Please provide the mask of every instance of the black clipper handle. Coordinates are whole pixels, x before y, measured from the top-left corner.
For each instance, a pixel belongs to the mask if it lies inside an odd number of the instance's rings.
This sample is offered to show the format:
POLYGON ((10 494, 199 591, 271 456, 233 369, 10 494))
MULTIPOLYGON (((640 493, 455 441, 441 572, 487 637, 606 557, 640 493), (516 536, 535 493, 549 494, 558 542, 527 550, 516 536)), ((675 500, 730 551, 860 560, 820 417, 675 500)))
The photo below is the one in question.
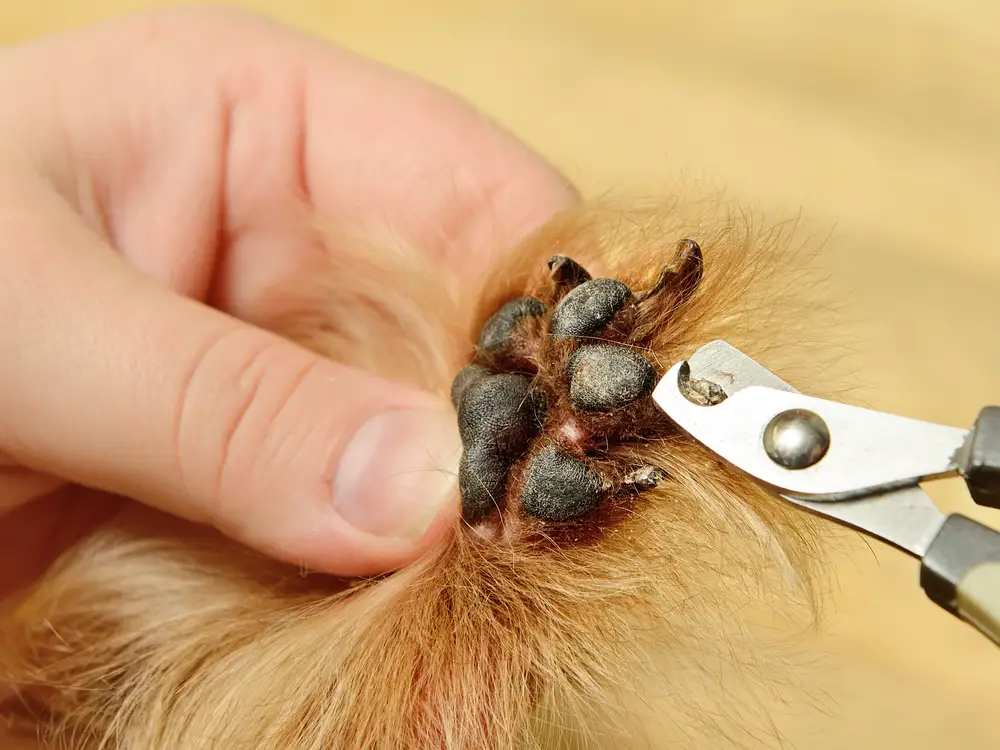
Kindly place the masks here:
POLYGON ((972 625, 1000 646, 1000 533, 964 516, 953 514, 948 517, 923 558, 920 573, 920 584, 929 598, 947 611, 972 625))
POLYGON ((966 483, 972 499, 979 505, 994 508, 1000 508, 1000 406, 988 406, 982 409, 971 432, 963 474, 966 483))

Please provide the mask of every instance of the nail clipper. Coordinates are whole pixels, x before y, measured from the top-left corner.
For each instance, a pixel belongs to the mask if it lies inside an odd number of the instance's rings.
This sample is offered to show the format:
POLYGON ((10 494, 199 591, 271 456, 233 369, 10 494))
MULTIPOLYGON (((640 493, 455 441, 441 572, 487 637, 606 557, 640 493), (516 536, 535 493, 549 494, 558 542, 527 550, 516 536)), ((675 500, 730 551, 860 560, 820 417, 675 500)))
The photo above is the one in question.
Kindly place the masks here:
POLYGON ((920 559, 920 584, 929 598, 1000 645, 1000 533, 961 514, 944 515, 921 488, 921 483, 961 475, 975 503, 1000 509, 1000 406, 984 407, 971 430, 945 426, 803 395, 741 351, 722 341, 714 341, 670 369, 654 389, 653 400, 683 431, 728 463, 774 493, 805 510, 863 532, 920 559))

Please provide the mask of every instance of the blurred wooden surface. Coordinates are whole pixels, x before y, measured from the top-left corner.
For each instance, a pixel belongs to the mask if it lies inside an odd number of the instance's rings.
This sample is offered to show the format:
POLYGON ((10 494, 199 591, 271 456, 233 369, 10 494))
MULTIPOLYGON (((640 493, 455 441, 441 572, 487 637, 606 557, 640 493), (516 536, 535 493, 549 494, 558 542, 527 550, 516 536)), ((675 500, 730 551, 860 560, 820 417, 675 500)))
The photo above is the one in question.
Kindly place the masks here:
MULTIPOLYGON (((994 246, 1000 227, 1000 7, 985 0, 843 0, 825 3, 778 0, 726 4, 693 0, 249 0, 239 3, 446 85, 481 106, 553 160, 588 194, 617 189, 661 192, 680 176, 714 184, 773 215, 798 211, 836 228, 830 258, 836 287, 843 291, 861 366, 857 376, 866 403, 921 418, 968 424, 981 404, 1000 400, 1000 250, 994 246)), ((823 661, 808 674, 815 691, 829 696, 824 712, 775 705, 775 721, 788 746, 810 750, 841 748, 975 749, 1000 747, 1000 652, 929 604, 917 584, 917 564, 901 555, 857 543, 838 572, 839 589, 826 631, 811 648, 823 661)), ((38 0, 6 3, 0 11, 0 41, 12 41, 159 4, 129 0, 38 0)), ((937 493, 946 506, 965 499, 960 487, 937 493)))

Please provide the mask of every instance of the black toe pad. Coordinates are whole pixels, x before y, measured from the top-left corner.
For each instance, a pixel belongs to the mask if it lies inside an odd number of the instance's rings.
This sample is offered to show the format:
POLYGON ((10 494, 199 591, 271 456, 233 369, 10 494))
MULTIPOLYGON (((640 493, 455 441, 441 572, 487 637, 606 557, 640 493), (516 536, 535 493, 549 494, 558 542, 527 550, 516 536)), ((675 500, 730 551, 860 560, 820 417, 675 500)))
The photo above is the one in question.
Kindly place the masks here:
POLYGON ((583 411, 594 412, 612 411, 627 405, 650 394, 656 383, 656 371, 644 357, 631 349, 612 345, 599 344, 580 346, 569 360, 570 398, 574 407, 583 411))
POLYGON ((558 451, 550 446, 540 452, 531 462, 522 493, 522 506, 525 513, 545 521, 564 522, 582 516, 594 509, 599 504, 603 484, 599 476, 582 462, 558 451))
POLYGON ((544 304, 538 299, 531 297, 522 297, 513 300, 502 306, 494 315, 490 317, 481 329, 478 346, 485 351, 498 351, 508 347, 517 324, 526 317, 540 317, 545 313, 546 309, 544 304))
POLYGON ((632 296, 630 288, 619 280, 601 278, 588 281, 578 286, 566 295, 555 308, 551 321, 551 332, 554 336, 565 337, 582 337, 595 335, 610 322, 617 312, 623 308, 632 296))

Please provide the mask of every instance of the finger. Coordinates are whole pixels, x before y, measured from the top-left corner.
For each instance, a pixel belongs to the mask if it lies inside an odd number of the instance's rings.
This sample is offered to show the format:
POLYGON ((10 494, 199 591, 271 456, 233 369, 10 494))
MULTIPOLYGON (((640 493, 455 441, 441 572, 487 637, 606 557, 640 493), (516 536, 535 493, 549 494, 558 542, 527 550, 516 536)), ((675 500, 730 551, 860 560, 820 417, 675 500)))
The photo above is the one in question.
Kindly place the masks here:
MULTIPOLYGON (((579 198, 575 188, 550 163, 481 111, 444 89, 337 48, 314 41, 303 49, 304 146, 303 155, 304 178, 318 210, 350 223, 389 219, 392 226, 405 240, 473 277, 490 268, 497 256, 579 198)), ((234 175, 249 168, 249 159, 236 151, 230 168, 234 175)))
POLYGON ((0 84, 4 104, 0 124, 30 145, 51 180, 93 224, 105 225, 117 248, 148 275, 189 296, 205 300, 250 319, 260 292, 298 269, 309 242, 285 237, 279 243, 270 228, 290 199, 304 199, 333 222, 363 229, 373 225, 406 245, 428 252, 466 280, 472 292, 497 255, 579 198, 575 190, 555 168, 476 109, 443 89, 316 39, 247 14, 230 10, 176 9, 132 16, 21 49, 14 74, 0 84), (216 258, 218 236, 227 237, 225 257, 216 258))
POLYGON ((235 538, 282 560, 344 575, 380 572, 408 562, 449 525, 458 510, 454 478, 460 450, 454 416, 445 404, 324 359, 155 284, 121 261, 46 184, 25 179, 0 202, 0 233, 13 247, 6 260, 6 276, 20 281, 0 288, 0 318, 15 323, 0 328, 0 448, 28 467, 130 497, 193 520, 212 523, 235 538))

